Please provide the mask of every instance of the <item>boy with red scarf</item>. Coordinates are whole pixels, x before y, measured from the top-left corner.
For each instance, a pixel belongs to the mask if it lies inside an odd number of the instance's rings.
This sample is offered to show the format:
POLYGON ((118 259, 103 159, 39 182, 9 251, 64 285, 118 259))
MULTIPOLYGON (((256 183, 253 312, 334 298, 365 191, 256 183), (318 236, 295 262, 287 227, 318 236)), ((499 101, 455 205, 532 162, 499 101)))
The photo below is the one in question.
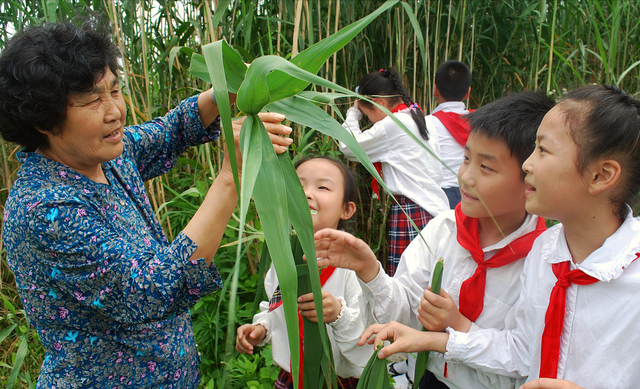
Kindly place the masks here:
POLYGON ((436 72, 434 90, 433 94, 438 104, 431 114, 425 117, 427 127, 430 131, 434 129, 438 136, 442 161, 452 170, 443 167, 443 176, 441 186, 447 196, 451 210, 461 201, 457 173, 462 163, 464 155, 464 148, 469 135, 469 127, 463 116, 469 113, 463 101, 469 98, 471 81, 471 72, 467 65, 455 60, 450 60, 439 65, 436 72))
MULTIPOLYGON (((510 309, 516 302, 521 288, 520 276, 525 258, 535 239, 545 228, 544 220, 525 211, 525 191, 527 187, 521 167, 534 148, 536 131, 545 114, 554 106, 554 102, 543 95, 531 92, 522 92, 503 97, 467 115, 471 131, 465 147, 464 161, 459 171, 462 200, 455 210, 445 211, 432 220, 421 233, 424 239, 416 238, 404 252, 395 276, 391 279, 380 268, 372 251, 364 242, 344 232, 328 229, 317 232, 315 236, 319 266, 335 266, 356 270, 369 309, 365 310, 368 323, 397 321, 415 328, 422 328, 417 311, 430 318, 428 331, 443 331, 448 327, 461 331, 474 331, 481 328, 503 329, 510 309), (445 259, 441 296, 428 291, 434 266, 439 258, 445 259)), ((513 388, 516 383, 512 378, 481 372, 459 363, 445 363, 442 354, 431 353, 421 388, 513 388)))

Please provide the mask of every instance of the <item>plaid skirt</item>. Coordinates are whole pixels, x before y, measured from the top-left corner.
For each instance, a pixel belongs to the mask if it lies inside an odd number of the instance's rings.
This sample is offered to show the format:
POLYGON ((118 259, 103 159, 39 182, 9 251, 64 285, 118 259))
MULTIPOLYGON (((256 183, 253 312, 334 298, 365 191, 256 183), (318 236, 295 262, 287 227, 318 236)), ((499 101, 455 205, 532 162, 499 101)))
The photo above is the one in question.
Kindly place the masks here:
POLYGON ((418 232, 414 228, 403 213, 402 208, 406 212, 416 225, 420 232, 433 217, 425 210, 405 196, 397 195, 396 198, 400 206, 395 203, 391 205, 391 212, 389 220, 389 245, 387 265, 386 271, 389 276, 394 276, 402 254, 411 241, 418 236, 418 232))
MULTIPOLYGON (((293 389, 293 382, 291 374, 282 368, 277 379, 274 386, 277 389, 293 389)), ((338 377, 338 387, 346 389, 356 389, 359 379, 351 377, 349 378, 344 378, 338 377)))

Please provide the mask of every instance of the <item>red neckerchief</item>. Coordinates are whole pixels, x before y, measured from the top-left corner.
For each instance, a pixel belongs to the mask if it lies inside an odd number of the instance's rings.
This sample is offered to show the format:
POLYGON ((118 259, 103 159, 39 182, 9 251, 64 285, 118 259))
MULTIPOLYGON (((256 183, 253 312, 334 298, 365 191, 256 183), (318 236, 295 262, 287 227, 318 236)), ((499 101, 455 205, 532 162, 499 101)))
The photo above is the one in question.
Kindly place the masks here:
MULTIPOLYGON (((446 128, 451 134, 454 138, 461 146, 465 146, 469 136, 470 129, 467 123, 466 119, 461 118, 462 114, 451 112, 438 111, 431 114, 439 119, 446 128)), ((469 112, 473 112, 475 110, 469 110, 469 112)))
POLYGON ((455 213, 457 232, 457 241, 463 248, 467 249, 478 266, 474 274, 460 285, 459 311, 471 321, 475 321, 483 309, 487 268, 495 268, 503 266, 525 257, 529 252, 534 241, 546 228, 544 219, 539 217, 536 229, 516 239, 501 249, 489 259, 485 261, 484 254, 479 242, 478 227, 478 219, 469 217, 462 212, 460 203, 455 207, 455 213))
MULTIPOLYGON (((371 188, 376 195, 379 196, 379 184, 377 180, 373 176, 371 184, 371 188)), ((408 108, 407 104, 401 103, 392 110, 392 114, 408 108)), ((382 171, 382 167, 381 162, 375 162, 373 164, 377 171, 379 175, 380 175, 382 171)))
POLYGON ((545 327, 542 336, 540 378, 557 378, 557 372, 560 349, 560 339, 564 323, 566 303, 566 290, 573 283, 579 285, 587 285, 595 283, 599 280, 586 274, 582 270, 576 269, 570 271, 570 265, 569 261, 552 264, 553 273, 556 275, 557 281, 551 292, 550 300, 545 317, 545 327))
MULTIPOLYGON (((300 362, 300 366, 304 365, 303 364, 304 358, 304 336, 302 316, 298 312, 299 332, 300 362)), ((282 302, 279 285, 274 292, 274 294, 271 299, 268 312, 270 312, 282 305, 282 302)), ((320 279, 321 287, 323 287, 327 281, 332 275, 337 268, 329 266, 321 270, 320 279)), ((303 377, 301 367, 299 374, 299 388, 302 389, 303 377)), ((293 370, 290 368, 291 372, 293 370)))

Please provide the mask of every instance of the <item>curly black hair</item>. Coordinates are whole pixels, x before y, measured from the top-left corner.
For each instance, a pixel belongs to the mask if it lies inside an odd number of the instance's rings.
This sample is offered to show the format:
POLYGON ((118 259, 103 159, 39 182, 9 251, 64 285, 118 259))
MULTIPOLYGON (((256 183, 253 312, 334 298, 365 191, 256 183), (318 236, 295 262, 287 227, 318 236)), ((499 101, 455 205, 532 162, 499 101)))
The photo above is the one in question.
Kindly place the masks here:
POLYGON ((39 131, 58 133, 65 118, 70 95, 89 92, 105 74, 107 67, 117 78, 119 51, 110 38, 108 22, 94 17, 85 19, 78 28, 73 22, 55 23, 46 23, 40 26, 29 27, 17 33, 7 44, 0 57, 0 133, 5 140, 23 145, 30 151, 48 144, 47 137, 39 131))

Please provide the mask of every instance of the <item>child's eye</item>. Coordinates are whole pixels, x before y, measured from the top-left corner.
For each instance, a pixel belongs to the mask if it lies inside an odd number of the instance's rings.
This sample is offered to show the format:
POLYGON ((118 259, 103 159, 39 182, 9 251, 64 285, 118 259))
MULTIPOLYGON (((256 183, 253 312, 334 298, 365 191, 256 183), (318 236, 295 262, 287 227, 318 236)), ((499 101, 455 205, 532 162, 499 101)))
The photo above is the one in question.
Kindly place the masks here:
POLYGON ((489 171, 493 171, 495 170, 491 168, 486 165, 482 164, 480 165, 482 169, 489 171))
POLYGON ((464 160, 465 162, 469 161, 469 157, 466 155, 464 155, 464 160))
POLYGON ((323 190, 330 190, 325 186, 319 186, 318 189, 323 190))
POLYGON ((548 151, 541 146, 538 146, 538 148, 540 152, 540 153, 545 152, 546 152, 548 151))

